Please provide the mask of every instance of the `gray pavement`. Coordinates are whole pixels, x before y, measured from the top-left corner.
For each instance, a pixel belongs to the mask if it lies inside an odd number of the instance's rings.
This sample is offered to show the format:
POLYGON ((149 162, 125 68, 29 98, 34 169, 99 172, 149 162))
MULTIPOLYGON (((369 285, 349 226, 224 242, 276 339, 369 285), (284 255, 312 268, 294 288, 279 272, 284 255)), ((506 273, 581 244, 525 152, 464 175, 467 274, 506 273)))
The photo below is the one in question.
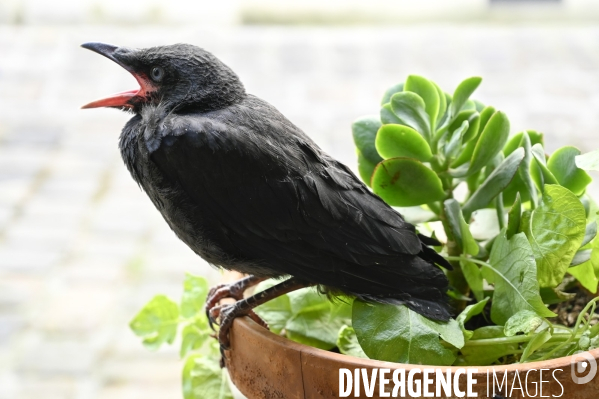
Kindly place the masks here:
POLYGON ((134 47, 187 41, 208 48, 237 71, 249 90, 274 104, 330 153, 353 167, 355 159, 349 124, 358 116, 378 112, 378 100, 385 89, 413 72, 433 79, 449 92, 464 78, 476 74, 485 78, 476 98, 508 112, 514 131, 529 128, 545 131, 549 150, 571 143, 586 151, 599 148, 599 27, 433 25, 392 28, 336 28, 230 27, 210 31, 192 27, 131 28, 119 27, 0 27, 0 399, 180 398, 180 364, 175 348, 149 354, 126 327, 137 310, 157 292, 179 298, 184 271, 205 275, 214 283, 220 276, 176 239, 122 165, 117 148, 117 135, 129 116, 114 110, 78 110, 80 105, 107 94, 136 87, 134 79, 110 62, 77 46, 85 41, 102 41, 134 47))

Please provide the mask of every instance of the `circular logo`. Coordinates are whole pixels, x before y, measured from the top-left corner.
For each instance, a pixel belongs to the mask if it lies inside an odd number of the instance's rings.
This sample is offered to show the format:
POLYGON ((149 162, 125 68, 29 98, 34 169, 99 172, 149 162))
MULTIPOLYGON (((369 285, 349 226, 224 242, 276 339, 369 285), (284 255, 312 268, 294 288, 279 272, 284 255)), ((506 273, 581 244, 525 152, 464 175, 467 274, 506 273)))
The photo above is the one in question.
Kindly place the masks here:
POLYGON ((571 360, 571 374, 573 382, 577 384, 585 384, 589 382, 594 378, 597 373, 597 364, 594 358, 588 352, 578 351, 572 355, 571 360))

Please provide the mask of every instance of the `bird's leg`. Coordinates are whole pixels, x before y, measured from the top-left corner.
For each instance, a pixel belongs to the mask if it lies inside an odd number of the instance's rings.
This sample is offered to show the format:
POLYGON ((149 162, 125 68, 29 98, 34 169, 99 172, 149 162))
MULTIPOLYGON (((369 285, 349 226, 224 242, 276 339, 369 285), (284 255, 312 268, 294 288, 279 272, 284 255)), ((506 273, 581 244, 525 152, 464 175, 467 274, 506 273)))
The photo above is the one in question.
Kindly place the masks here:
POLYGON ((220 318, 220 328, 218 334, 218 339, 221 346, 221 351, 229 349, 229 331, 235 318, 252 314, 254 308, 268 301, 295 290, 309 286, 310 284, 293 277, 276 285, 247 298, 241 300, 232 304, 225 304, 213 309, 212 316, 220 318))
POLYGON ((213 324, 215 319, 210 316, 210 312, 223 298, 232 298, 237 301, 241 300, 246 289, 259 283, 266 279, 262 277, 248 276, 232 283, 224 284, 220 284, 211 288, 207 296, 205 307, 207 317, 211 328, 214 329, 213 324))

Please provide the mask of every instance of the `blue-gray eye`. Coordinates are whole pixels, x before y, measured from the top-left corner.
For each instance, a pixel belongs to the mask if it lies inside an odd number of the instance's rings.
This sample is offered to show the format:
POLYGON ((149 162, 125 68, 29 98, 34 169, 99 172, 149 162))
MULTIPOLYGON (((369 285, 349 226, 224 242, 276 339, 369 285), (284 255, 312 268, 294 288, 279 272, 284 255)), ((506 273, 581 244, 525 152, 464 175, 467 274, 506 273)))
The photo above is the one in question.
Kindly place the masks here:
POLYGON ((160 67, 154 67, 151 72, 151 78, 156 82, 160 82, 162 79, 164 75, 164 70, 160 67))

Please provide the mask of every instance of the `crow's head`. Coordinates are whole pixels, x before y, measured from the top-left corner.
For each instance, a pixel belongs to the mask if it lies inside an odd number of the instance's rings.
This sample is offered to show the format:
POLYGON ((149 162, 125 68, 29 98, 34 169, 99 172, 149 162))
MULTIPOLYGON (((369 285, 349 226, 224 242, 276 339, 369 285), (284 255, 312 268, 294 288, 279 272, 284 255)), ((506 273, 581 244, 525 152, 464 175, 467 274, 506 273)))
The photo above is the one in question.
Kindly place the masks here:
POLYGON ((218 109, 234 103, 245 97, 245 90, 237 75, 228 67, 210 53, 196 46, 180 44, 142 49, 134 49, 99 43, 86 43, 81 46, 98 53, 114 61, 132 74, 139 83, 140 88, 115 94, 109 97, 89 103, 81 108, 112 107, 140 112, 145 105, 162 105, 167 110, 181 110, 185 109, 208 110, 218 109))

